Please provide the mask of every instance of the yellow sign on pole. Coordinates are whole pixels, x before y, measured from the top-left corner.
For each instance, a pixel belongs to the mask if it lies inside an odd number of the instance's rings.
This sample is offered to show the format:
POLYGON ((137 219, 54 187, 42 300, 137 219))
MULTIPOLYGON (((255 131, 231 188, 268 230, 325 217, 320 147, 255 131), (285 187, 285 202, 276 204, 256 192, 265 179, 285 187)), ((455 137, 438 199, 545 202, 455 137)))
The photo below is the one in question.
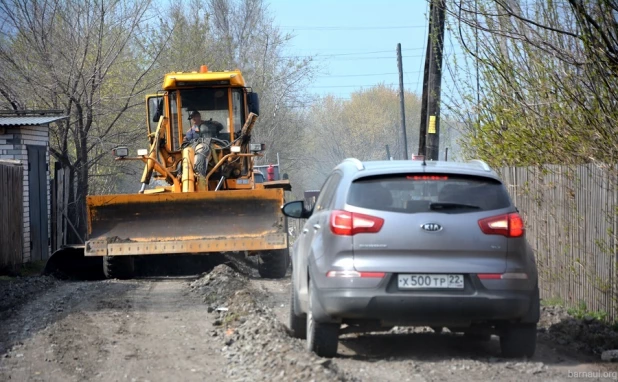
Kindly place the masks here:
POLYGON ((436 132, 436 126, 435 128, 436 122, 436 116, 430 116, 429 120, 428 133, 431 134, 435 134, 436 132))

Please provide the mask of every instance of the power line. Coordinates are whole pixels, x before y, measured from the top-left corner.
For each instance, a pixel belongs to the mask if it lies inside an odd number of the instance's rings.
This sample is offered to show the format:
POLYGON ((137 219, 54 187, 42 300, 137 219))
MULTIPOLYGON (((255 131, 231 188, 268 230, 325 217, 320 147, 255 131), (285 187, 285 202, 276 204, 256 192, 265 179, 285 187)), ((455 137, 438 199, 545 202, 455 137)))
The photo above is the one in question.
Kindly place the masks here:
POLYGON ((425 28, 425 25, 415 25, 411 26, 364 26, 360 27, 350 26, 279 26, 280 29, 303 30, 325 31, 364 30, 381 30, 404 29, 412 29, 425 28))
MULTIPOLYGON (((374 84, 354 85, 341 85, 321 86, 310 86, 310 88, 348 88, 353 87, 351 88, 358 87, 372 87, 381 85, 386 86, 394 86, 398 84, 396 84, 391 83, 387 84, 383 84, 377 83, 379 84, 374 84)), ((405 85, 416 85, 416 83, 405 83, 405 85)))
MULTIPOLYGON (((399 74, 395 72, 390 72, 388 73, 375 73, 359 74, 337 75, 324 75, 316 76, 316 78, 333 78, 352 77, 365 77, 376 76, 391 75, 395 75, 399 74)), ((406 71, 405 74, 408 75, 412 73, 416 73, 420 71, 406 71)))
MULTIPOLYGON (((352 61, 363 60, 384 59, 396 59, 396 56, 377 56, 375 57, 349 57, 332 59, 332 61, 352 61)), ((424 57, 424 55, 411 55, 407 56, 402 56, 405 58, 415 58, 424 57)), ((317 58, 323 58, 321 57, 314 57, 317 58)))
MULTIPOLYGON (((384 53, 392 53, 392 50, 380 50, 382 51, 359 52, 350 53, 328 54, 301 55, 291 55, 281 56, 284 58, 327 58, 331 57, 350 56, 360 56, 373 54, 384 53)), ((408 49, 402 49, 405 51, 419 51, 425 48, 410 48, 408 49)))
POLYGON ((389 75, 398 74, 394 72, 390 72, 392 73, 379 73, 363 74, 359 74, 339 75, 327 75, 317 76, 317 78, 324 78, 343 77, 357 77, 374 76, 389 75))

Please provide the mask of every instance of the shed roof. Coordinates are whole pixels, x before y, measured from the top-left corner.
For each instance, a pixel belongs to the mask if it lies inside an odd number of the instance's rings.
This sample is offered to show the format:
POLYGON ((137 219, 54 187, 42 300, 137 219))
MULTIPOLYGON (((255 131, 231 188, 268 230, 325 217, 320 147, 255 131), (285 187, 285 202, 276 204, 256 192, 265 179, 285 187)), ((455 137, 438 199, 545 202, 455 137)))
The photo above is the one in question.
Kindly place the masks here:
POLYGON ((37 126, 44 125, 60 120, 67 118, 67 116, 45 116, 35 117, 31 116, 27 117, 4 117, 0 116, 0 126, 37 126))

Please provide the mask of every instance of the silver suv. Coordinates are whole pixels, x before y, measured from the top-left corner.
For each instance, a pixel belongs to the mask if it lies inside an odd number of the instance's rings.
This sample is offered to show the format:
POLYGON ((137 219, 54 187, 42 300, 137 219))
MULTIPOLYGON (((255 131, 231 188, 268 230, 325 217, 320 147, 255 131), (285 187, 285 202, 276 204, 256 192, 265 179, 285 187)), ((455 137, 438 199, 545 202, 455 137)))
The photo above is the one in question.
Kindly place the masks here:
POLYGON ((336 355, 339 335, 343 333, 371 331, 401 326, 429 326, 440 332, 445 327, 454 332, 460 332, 474 340, 489 340, 493 334, 499 336, 502 353, 505 357, 532 357, 536 346, 536 328, 539 317, 539 294, 537 272, 533 251, 526 240, 523 221, 497 174, 482 161, 458 162, 388 161, 361 162, 355 159, 346 159, 330 173, 312 210, 306 210, 303 201, 288 202, 281 209, 287 217, 307 219, 302 232, 293 246, 292 264, 293 268, 289 326, 294 337, 307 339, 308 349, 325 358, 336 355))

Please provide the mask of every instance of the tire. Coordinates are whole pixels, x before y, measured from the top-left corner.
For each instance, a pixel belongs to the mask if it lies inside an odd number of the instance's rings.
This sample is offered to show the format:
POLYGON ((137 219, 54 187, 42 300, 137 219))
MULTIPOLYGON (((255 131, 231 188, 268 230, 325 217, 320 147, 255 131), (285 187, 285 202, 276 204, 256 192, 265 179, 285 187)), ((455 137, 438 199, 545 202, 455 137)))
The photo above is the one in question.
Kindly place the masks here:
POLYGON ((103 256, 103 272, 106 278, 111 279, 115 278, 118 279, 130 279, 134 277, 135 269, 135 262, 133 256, 103 256))
POLYGON ((313 285, 310 281, 309 292, 309 311, 307 315, 306 324, 307 349, 313 352, 320 357, 331 358, 337 354, 338 340, 340 324, 332 323, 321 323, 314 321, 312 312, 313 300, 313 285))
POLYGON ((500 343, 502 355, 507 358, 517 358, 526 357, 531 358, 535 353, 537 337, 537 324, 515 324, 504 329, 504 330, 500 337, 500 343))
POLYGON ((258 273, 262 278, 279 279, 284 278, 287 272, 289 261, 289 252, 287 248, 283 250, 274 250, 260 253, 258 261, 258 273))
POLYGON ((437 334, 439 334, 443 332, 443 327, 431 327, 432 331, 437 334))
POLYGON ((292 337, 302 339, 306 339, 307 335, 307 319, 305 315, 298 316, 295 312, 295 306, 297 305, 297 301, 294 282, 292 281, 290 297, 290 305, 288 323, 289 328, 291 332, 292 337))

